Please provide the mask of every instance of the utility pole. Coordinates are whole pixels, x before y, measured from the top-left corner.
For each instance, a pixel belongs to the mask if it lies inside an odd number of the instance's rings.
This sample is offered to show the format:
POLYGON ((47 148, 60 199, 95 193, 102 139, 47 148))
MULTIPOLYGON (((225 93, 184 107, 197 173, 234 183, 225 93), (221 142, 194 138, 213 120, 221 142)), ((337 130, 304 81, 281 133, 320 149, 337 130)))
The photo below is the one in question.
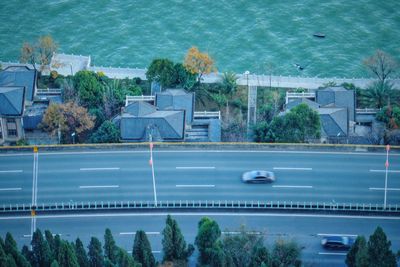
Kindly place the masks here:
POLYGON ((386 145, 386 154, 385 171, 385 181, 384 198, 384 210, 386 210, 387 198, 387 186, 388 170, 389 165, 388 156, 390 148, 390 145, 386 145))

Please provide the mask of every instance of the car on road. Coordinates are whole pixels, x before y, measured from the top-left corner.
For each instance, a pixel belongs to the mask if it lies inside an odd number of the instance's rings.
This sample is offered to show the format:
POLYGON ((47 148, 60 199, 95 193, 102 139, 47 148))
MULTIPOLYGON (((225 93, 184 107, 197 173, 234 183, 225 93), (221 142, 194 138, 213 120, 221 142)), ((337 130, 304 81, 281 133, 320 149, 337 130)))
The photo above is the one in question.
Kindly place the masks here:
POLYGON ((324 236, 321 241, 321 245, 326 249, 339 250, 349 250, 353 244, 354 244, 355 240, 353 237, 345 236, 324 236))
POLYGON ((253 171, 249 171, 242 174, 242 181, 246 183, 270 183, 275 181, 275 177, 274 173, 270 171, 260 170, 255 170, 253 171))

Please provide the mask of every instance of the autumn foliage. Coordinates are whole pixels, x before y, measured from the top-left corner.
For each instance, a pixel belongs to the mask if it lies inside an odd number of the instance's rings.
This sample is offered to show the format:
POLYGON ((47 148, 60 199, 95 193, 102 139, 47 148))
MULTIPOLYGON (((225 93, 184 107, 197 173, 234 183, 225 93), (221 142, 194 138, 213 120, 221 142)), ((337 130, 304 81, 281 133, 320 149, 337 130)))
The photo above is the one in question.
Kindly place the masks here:
POLYGON ((200 52, 198 48, 194 46, 189 49, 186 55, 184 62, 184 66, 189 73, 198 75, 199 82, 204 74, 208 74, 216 70, 213 59, 207 54, 209 53, 204 53, 200 52))
POLYGON ((41 124, 41 128, 46 131, 53 135, 57 135, 59 129, 64 140, 68 142, 72 133, 76 133, 78 140, 84 138, 85 134, 94 127, 94 118, 88 114, 87 109, 83 107, 79 106, 73 102, 69 102, 64 104, 51 104, 48 108, 45 113, 41 124))

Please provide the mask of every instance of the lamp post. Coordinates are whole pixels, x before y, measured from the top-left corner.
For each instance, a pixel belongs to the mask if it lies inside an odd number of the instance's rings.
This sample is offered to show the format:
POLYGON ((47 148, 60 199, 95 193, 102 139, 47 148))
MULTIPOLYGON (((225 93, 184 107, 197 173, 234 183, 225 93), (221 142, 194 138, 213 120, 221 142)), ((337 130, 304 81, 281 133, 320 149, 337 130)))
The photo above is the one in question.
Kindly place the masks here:
POLYGON ((249 138, 250 124, 250 93, 249 80, 249 76, 250 72, 248 70, 244 72, 244 73, 246 77, 246 82, 248 93, 248 102, 247 119, 247 134, 249 138))

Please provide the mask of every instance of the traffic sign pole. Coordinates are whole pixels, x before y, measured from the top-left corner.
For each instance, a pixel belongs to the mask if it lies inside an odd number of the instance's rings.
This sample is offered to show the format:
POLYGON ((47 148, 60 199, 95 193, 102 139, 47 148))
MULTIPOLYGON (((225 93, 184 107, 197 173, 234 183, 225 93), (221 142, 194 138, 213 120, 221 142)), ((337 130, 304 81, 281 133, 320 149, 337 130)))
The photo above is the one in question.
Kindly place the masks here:
POLYGON ((384 210, 386 210, 387 198, 387 185, 388 171, 389 163, 388 156, 390 148, 390 147, 388 144, 386 147, 386 153, 387 151, 386 155, 385 170, 385 181, 384 198, 384 210))

